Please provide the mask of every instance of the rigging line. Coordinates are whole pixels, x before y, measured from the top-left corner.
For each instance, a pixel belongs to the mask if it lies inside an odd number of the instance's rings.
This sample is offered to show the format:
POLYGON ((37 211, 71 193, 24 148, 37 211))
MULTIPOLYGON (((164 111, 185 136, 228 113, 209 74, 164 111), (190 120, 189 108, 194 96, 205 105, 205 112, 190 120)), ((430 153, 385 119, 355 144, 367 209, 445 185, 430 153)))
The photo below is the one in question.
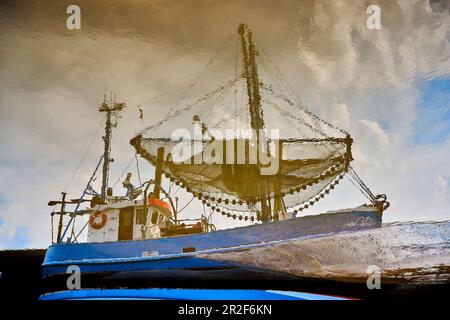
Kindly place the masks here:
POLYGON ((88 145, 87 149, 85 151, 82 156, 71 177, 64 189, 64 191, 65 193, 72 182, 79 169, 84 161, 89 151, 97 137, 100 130, 104 122, 104 120, 106 116, 104 116, 101 120, 99 125, 96 130, 93 137, 88 145))
POLYGON ((303 104, 300 98, 297 94, 293 87, 292 87, 290 83, 275 63, 270 57, 263 47, 259 45, 260 44, 256 42, 256 46, 257 45, 259 50, 263 53, 263 55, 267 60, 274 68, 275 70, 278 74, 282 83, 284 81, 287 91, 291 91, 289 93, 293 98, 297 100, 297 102, 301 105, 303 104))
POLYGON ((353 169, 349 167, 349 172, 352 178, 359 184, 361 188, 366 192, 368 193, 366 194, 373 195, 369 189, 362 181, 353 169))
POLYGON ((77 238, 75 234, 74 228, 75 226, 75 219, 72 224, 71 237, 75 243, 78 243, 77 238))
POLYGON ((353 181, 351 176, 346 176, 348 180, 352 183, 354 187, 362 193, 368 200, 372 202, 372 200, 364 190, 363 190, 353 181))
MULTIPOLYGON (((279 75, 279 76, 282 82, 283 80, 290 93, 287 93, 296 100, 299 105, 303 107, 308 114, 313 117, 313 122, 314 120, 318 120, 333 128, 338 130, 346 134, 348 133, 346 131, 336 127, 332 125, 323 119, 314 114, 307 109, 289 82, 278 67, 273 61, 267 53, 262 47, 258 45, 258 47, 264 55, 269 62, 271 64, 272 64, 274 68, 279 75)), ((283 89, 281 86, 281 90, 283 91, 283 89)), ((269 70, 267 72, 270 74, 269 70)))
POLYGON ((170 194, 174 184, 172 181, 169 181, 168 194, 170 194))
MULTIPOLYGON (((199 74, 186 81, 192 83, 184 90, 183 95, 185 94, 193 87, 198 83, 201 77, 205 74, 207 70, 224 50, 226 49, 228 44, 232 39, 235 35, 234 33, 230 33, 228 36, 207 63, 199 74)), ((178 86, 176 89, 172 89, 164 91, 163 93, 149 98, 138 104, 143 105, 151 101, 155 100, 159 98, 167 93, 175 92, 178 91, 178 86)), ((138 89, 135 89, 132 93, 136 91, 138 89)))
POLYGON ((172 195, 173 198, 177 193, 178 193, 181 188, 179 185, 177 189, 172 195))
POLYGON ((210 213, 207 220, 208 220, 208 223, 212 223, 212 216, 214 212, 214 210, 212 209, 210 209, 210 213))
POLYGON ((282 94, 276 93, 271 86, 265 85, 264 84, 261 88, 267 92, 271 93, 274 97, 281 100, 285 102, 296 112, 299 110, 303 111, 309 118, 318 130, 322 130, 321 126, 319 125, 319 121, 313 117, 311 113, 309 113, 306 107, 301 104, 295 105, 295 103, 291 101, 288 97, 282 94))
MULTIPOLYGON (((279 112, 286 118, 284 119, 288 119, 288 117, 292 118, 300 122, 314 132, 315 132, 324 137, 327 137, 326 133, 322 130, 320 128, 316 128, 309 124, 308 123, 304 118, 300 116, 300 117, 293 116, 289 111, 283 109, 273 102, 268 100, 264 99, 264 102, 266 102, 271 105, 279 112)), ((302 135, 306 137, 301 131, 300 128, 296 128, 302 135)))
MULTIPOLYGON (((104 116, 101 120, 99 125, 96 130, 93 137, 88 145, 87 149, 86 149, 81 158, 68 182, 64 188, 65 193, 72 182, 78 171, 85 159, 89 151, 97 137, 100 130, 104 122, 106 116, 104 116)), ((56 206, 53 206, 51 214, 54 214, 56 206)))
POLYGON ((359 184, 365 189, 372 199, 373 201, 377 198, 375 196, 370 189, 359 176, 356 172, 353 167, 349 166, 349 171, 354 174, 359 184))
POLYGON ((193 102, 189 104, 175 113, 169 111, 163 119, 152 125, 138 132, 138 134, 143 134, 149 130, 153 130, 157 128, 166 122, 172 119, 181 114, 190 110, 196 105, 209 99, 219 92, 221 92, 224 88, 232 85, 236 83, 237 79, 233 79, 225 82, 223 85, 193 102))
POLYGON ((209 123, 210 119, 212 122, 212 118, 215 112, 219 106, 223 106, 224 105, 223 101, 220 105, 220 100, 226 100, 226 99, 230 94, 231 93, 226 91, 228 90, 223 90, 212 102, 212 108, 207 111, 208 115, 207 113, 206 119, 201 119, 203 123, 208 124, 208 128, 210 126, 217 126, 216 129, 219 129, 218 123, 222 124, 222 123, 227 121, 231 119, 226 119, 226 115, 228 115, 228 113, 223 114, 221 119, 220 119, 214 123, 209 123))
MULTIPOLYGON (((239 109, 238 107, 232 115, 233 119, 234 117, 235 125, 235 133, 237 129, 236 123, 237 119, 237 118, 240 112, 243 111, 245 111, 249 108, 246 106, 240 108, 239 109)), ((217 126, 221 126, 224 122, 228 121, 230 119, 226 119, 224 118, 220 120, 216 123, 217 126)))
POLYGON ((363 182, 358 180, 359 179, 350 173, 350 177, 357 183, 361 191, 361 189, 362 189, 368 198, 373 202, 375 201, 375 197, 374 196, 370 190, 363 182))
POLYGON ((177 215, 183 211, 193 200, 195 197, 193 196, 189 201, 188 203, 183 206, 183 208, 177 211, 177 215))
POLYGON ((188 85, 184 91, 183 91, 180 99, 178 103, 173 106, 169 109, 169 112, 171 112, 180 105, 180 103, 191 89, 196 86, 208 69, 223 51, 227 48, 228 44, 235 35, 232 32, 224 41, 223 43, 215 53, 204 67, 197 77, 195 77, 191 78, 192 83, 188 85))
MULTIPOLYGON (((314 132, 319 133, 319 135, 324 135, 322 136, 327 137, 326 133, 322 130, 320 129, 316 129, 312 126, 307 123, 303 118, 297 118, 286 111, 275 104, 271 102, 268 102, 276 109, 285 116, 287 120, 293 123, 293 121, 286 117, 290 117, 295 119, 301 122, 309 128, 314 132)), ((271 88, 264 85, 263 84, 263 89, 266 90, 276 97, 285 101, 293 107, 293 103, 288 99, 288 97, 279 96, 279 94, 275 93, 271 88)), ((328 151, 333 152, 336 150, 331 148, 330 147, 330 146, 325 143, 319 143, 319 144, 324 146, 328 151)), ((302 135, 304 135, 300 129, 295 126, 298 132, 302 135)), ((305 107, 301 106, 300 107, 304 112, 308 112, 305 107)), ((339 128, 335 127, 335 129, 342 132, 339 128)), ((318 125, 317 122, 316 125, 318 125)))
POLYGON ((299 127, 297 123, 295 123, 293 119, 290 118, 292 117, 286 117, 285 119, 290 122, 299 134, 299 135, 304 137, 307 138, 307 136, 302 131, 299 127))
POLYGON ((83 226, 76 236, 75 237, 74 239, 77 240, 88 224, 89 223, 89 219, 83 226))
POLYGON ((286 96, 292 96, 290 97, 294 99, 292 100, 296 100, 296 98, 291 95, 284 87, 282 81, 278 78, 274 76, 272 76, 272 72, 270 71, 268 66, 264 63, 264 60, 260 60, 260 65, 265 72, 266 72, 269 77, 274 83, 280 91, 282 93, 286 92, 285 93, 286 96))
POLYGON ((61 243, 62 242, 72 222, 74 222, 75 217, 79 207, 90 185, 94 179, 95 176, 99 168, 101 163, 102 163, 104 158, 103 155, 100 158, 98 163, 95 169, 82 194, 70 219, 60 239, 61 243))
POLYGON ((203 204, 203 215, 202 216, 206 218, 206 213, 205 204, 203 204))
POLYGON ((136 166, 137 170, 138 178, 140 185, 142 185, 141 177, 140 174, 139 163, 137 155, 137 151, 135 154, 136 166))
POLYGON ((271 101, 263 100, 264 101, 270 105, 279 112, 286 117, 289 117, 296 120, 300 122, 314 132, 318 134, 324 136, 322 137, 327 137, 327 135, 306 122, 300 118, 297 117, 284 110, 271 101))
POLYGON ((135 158, 136 155, 134 155, 130 160, 124 170, 123 170, 121 174, 117 179, 113 186, 113 188, 118 184, 120 180, 128 169, 135 158))
POLYGON ((207 110, 206 111, 206 119, 204 118, 204 114, 203 110, 200 110, 199 114, 201 122, 206 124, 210 124, 209 121, 214 114, 214 112, 220 105, 220 100, 225 100, 227 93, 228 89, 232 87, 231 86, 229 87, 223 88, 215 97, 211 99, 211 103, 212 107, 211 107, 207 110))
POLYGON ((310 111, 303 105, 297 105, 297 106, 287 97, 281 94, 275 92, 270 86, 264 85, 262 87, 265 91, 270 93, 276 98, 286 102, 295 111, 301 110, 302 111, 310 118, 318 130, 320 130, 324 132, 319 123, 320 122, 332 128, 333 129, 345 134, 347 134, 347 132, 337 127, 332 125, 316 115, 310 111))

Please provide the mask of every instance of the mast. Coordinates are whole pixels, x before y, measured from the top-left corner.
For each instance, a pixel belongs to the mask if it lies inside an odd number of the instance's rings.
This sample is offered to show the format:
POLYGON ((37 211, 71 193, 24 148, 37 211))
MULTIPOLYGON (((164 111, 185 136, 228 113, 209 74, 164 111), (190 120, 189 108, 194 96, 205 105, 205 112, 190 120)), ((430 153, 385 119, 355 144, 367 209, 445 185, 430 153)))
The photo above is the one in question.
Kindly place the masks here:
POLYGON ((252 38, 253 35, 246 24, 241 24, 238 29, 241 39, 241 44, 243 53, 244 71, 246 80, 249 105, 249 111, 251 119, 251 128, 256 131, 258 142, 259 144, 259 130, 264 127, 264 122, 261 109, 261 98, 259 90, 259 79, 256 61, 256 55, 257 53, 252 38))
MULTIPOLYGON (((57 243, 60 243, 61 239, 62 230, 63 226, 63 216, 66 212, 65 211, 65 205, 68 203, 72 203, 66 201, 66 197, 67 193, 65 192, 61 192, 62 196, 62 199, 59 201, 49 201, 48 204, 50 206, 54 206, 58 204, 61 204, 60 215, 58 226, 57 237, 57 243)), ((54 213, 55 212, 52 212, 52 217, 54 213)), ((53 240, 53 234, 52 236, 52 242, 53 240)))
MULTIPOLYGON (((244 72, 246 80, 251 126, 252 130, 256 133, 257 157, 257 162, 259 166, 259 157, 260 139, 265 137, 260 137, 260 130, 264 128, 264 122, 261 105, 261 98, 259 89, 260 85, 256 61, 257 52, 253 42, 253 34, 246 24, 241 24, 238 29, 238 33, 240 34, 243 57, 244 72)), ((258 183, 261 207, 261 221, 266 222, 270 221, 271 206, 269 194, 266 183, 264 180, 258 183)))
POLYGON ((112 115, 115 115, 125 107, 126 107, 125 103, 117 103, 113 101, 106 101, 106 98, 99 108, 99 112, 105 112, 106 114, 105 135, 102 137, 104 141, 103 167, 102 170, 102 177, 101 198, 106 200, 107 193, 109 174, 109 164, 114 160, 110 158, 111 146, 112 128, 117 126, 117 123, 112 123, 112 115))

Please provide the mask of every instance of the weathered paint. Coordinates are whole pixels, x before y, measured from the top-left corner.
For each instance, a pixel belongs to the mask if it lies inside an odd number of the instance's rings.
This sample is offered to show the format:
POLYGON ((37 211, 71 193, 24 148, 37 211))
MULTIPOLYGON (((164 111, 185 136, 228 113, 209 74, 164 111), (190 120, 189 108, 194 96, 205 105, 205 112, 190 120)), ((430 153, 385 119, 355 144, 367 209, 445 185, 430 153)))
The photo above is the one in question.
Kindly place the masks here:
POLYGON ((352 231, 381 227, 381 215, 372 207, 361 207, 353 209, 281 221, 274 223, 270 223, 217 231, 208 233, 148 240, 134 241, 70 244, 61 244, 50 246, 45 257, 42 271, 44 276, 49 276, 56 273, 64 273, 64 268, 71 264, 79 264, 83 272, 92 272, 154 269, 228 266, 230 263, 195 257, 200 254, 214 253, 225 250, 238 250, 245 246, 263 246, 278 241, 284 241, 306 237, 325 235, 337 232, 352 231), (184 247, 196 247, 196 253, 182 253, 184 247), (146 256, 145 252, 158 252, 158 255, 146 256))

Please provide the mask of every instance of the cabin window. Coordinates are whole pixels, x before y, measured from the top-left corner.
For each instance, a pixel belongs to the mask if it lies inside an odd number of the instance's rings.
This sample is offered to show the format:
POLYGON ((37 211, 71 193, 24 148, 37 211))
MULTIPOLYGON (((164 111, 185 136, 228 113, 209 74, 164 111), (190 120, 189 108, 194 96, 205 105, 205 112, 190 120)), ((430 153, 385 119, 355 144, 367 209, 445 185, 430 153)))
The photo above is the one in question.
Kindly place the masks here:
POLYGON ((147 216, 143 208, 136 210, 137 216, 137 224, 141 224, 145 225, 146 224, 147 216))
POLYGON ((158 212, 156 211, 155 210, 152 214, 151 220, 152 224, 156 224, 158 221, 158 212))

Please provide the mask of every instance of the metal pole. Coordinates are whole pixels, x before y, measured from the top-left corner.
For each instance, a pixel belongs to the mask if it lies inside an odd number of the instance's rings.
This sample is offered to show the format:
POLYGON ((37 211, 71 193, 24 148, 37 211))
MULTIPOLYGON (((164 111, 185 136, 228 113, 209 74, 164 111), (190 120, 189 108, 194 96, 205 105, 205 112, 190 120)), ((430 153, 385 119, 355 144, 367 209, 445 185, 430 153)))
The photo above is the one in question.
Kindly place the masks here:
POLYGON ((59 222, 58 227, 57 239, 57 243, 59 243, 61 239, 62 228, 63 226, 63 217, 65 210, 65 204, 66 204, 65 200, 67 193, 65 192, 60 193, 62 194, 61 209, 59 222))
POLYGON ((90 185, 94 178, 103 159, 103 155, 102 155, 89 181, 80 198, 74 211, 71 215, 71 217, 61 237, 60 242, 63 240, 69 228, 75 217, 77 212, 80 205, 83 201, 83 199, 90 185))

